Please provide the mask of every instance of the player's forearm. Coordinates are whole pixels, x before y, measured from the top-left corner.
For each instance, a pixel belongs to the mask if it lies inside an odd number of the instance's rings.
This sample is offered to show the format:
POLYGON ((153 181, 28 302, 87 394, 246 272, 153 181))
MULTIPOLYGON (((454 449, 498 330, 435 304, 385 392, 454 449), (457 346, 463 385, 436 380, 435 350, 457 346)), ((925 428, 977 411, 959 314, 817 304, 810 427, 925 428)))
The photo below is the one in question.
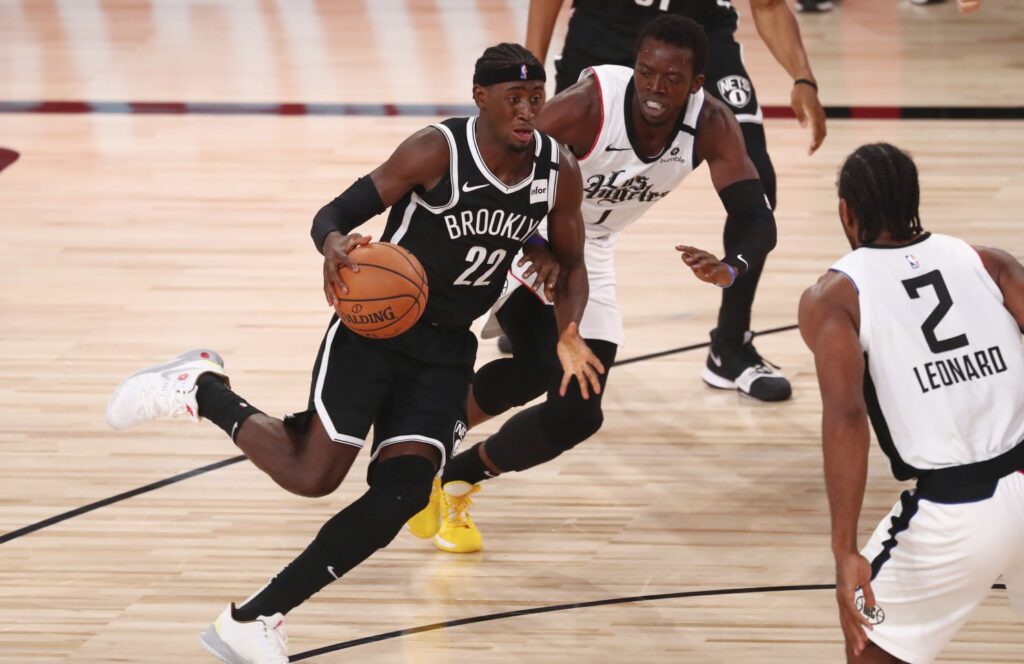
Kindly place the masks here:
POLYGON ((579 260, 570 267, 563 266, 554 293, 554 308, 559 336, 570 323, 574 322, 578 324, 581 320, 589 295, 589 285, 586 268, 583 261, 579 260))
POLYGON ((345 236, 361 224, 385 210, 385 206, 370 176, 364 176, 358 180, 344 192, 319 210, 314 218, 310 233, 317 250, 322 252, 322 248, 328 235, 333 232, 339 232, 345 236))
POLYGON ((549 48, 554 26, 562 4, 562 0, 531 0, 529 7, 527 32, 524 46, 543 64, 546 60, 547 52, 549 48))
POLYGON ((771 0, 759 2, 753 2, 751 7, 756 27, 760 36, 774 57, 794 81, 800 79, 814 80, 808 57, 803 46, 798 23, 795 16, 783 0, 771 0))
POLYGON ((866 484, 868 451, 870 438, 866 413, 856 411, 834 413, 826 408, 822 422, 824 471, 831 516, 831 539, 833 552, 836 556, 857 551, 857 529, 866 484))
POLYGON ((734 183, 722 189, 719 194, 727 213, 725 240, 726 255, 722 260, 736 269, 740 276, 763 262, 776 245, 777 239, 777 230, 774 215, 768 204, 764 190, 759 180, 753 179, 734 183))

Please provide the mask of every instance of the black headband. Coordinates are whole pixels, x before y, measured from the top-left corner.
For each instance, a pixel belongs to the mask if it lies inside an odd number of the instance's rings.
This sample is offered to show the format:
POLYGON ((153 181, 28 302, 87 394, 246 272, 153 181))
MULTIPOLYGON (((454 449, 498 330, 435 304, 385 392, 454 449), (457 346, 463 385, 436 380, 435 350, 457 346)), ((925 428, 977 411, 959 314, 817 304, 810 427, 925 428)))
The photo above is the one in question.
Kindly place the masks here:
POLYGON ((485 86, 506 82, 534 80, 546 81, 546 74, 542 65, 524 64, 518 65, 510 65, 502 67, 485 69, 474 74, 473 83, 485 86))

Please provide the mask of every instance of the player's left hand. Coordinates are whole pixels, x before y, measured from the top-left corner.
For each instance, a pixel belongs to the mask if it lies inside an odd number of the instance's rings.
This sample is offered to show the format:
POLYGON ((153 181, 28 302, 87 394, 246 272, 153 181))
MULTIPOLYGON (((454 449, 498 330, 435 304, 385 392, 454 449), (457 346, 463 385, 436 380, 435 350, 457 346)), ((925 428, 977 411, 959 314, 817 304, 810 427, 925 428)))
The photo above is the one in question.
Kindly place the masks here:
POLYGON ((559 337, 557 345, 557 354, 563 369, 563 375, 559 392, 560 396, 564 396, 573 377, 577 378, 583 399, 589 399, 590 391, 596 394, 601 393, 601 386, 598 374, 604 374, 606 369, 579 334, 577 323, 571 322, 559 337))
POLYGON ((531 242, 524 245, 523 250, 524 256, 518 262, 519 268, 529 263, 530 267, 525 270, 524 278, 528 279, 532 275, 537 274, 536 278, 533 282, 532 289, 536 291, 543 287, 547 300, 554 301, 554 291, 560 272, 560 265, 546 243, 539 243, 531 242))
POLYGON ((848 648, 855 655, 860 655, 866 647, 868 641, 865 629, 872 629, 871 624, 865 615, 856 606, 856 592, 859 587, 863 590, 865 608, 874 609, 876 602, 870 585, 871 575, 871 565, 865 558, 856 552, 852 552, 836 557, 836 595, 840 616, 840 622, 848 648))
POLYGON ((724 263, 708 252, 691 246, 679 245, 674 248, 680 252, 682 261, 690 268, 698 279, 724 288, 732 285, 735 276, 733 271, 724 263))
POLYGON ((812 140, 807 154, 813 154, 823 142, 827 133, 825 112, 819 100, 817 90, 806 84, 801 83, 793 85, 791 93, 791 105, 801 127, 811 126, 812 132, 812 140))

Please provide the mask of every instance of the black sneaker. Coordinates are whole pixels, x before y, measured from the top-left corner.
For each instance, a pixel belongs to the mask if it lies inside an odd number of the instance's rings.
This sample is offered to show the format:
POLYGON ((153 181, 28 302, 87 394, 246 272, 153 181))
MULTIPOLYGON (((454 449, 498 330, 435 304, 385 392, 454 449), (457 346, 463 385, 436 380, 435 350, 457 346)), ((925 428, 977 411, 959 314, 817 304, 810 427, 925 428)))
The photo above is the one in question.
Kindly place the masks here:
POLYGON ((797 0, 796 9, 798 12, 809 13, 822 13, 831 11, 834 7, 832 0, 797 0))
POLYGON ((763 401, 782 401, 790 398, 792 391, 790 383, 780 371, 777 366, 765 361, 752 344, 753 332, 745 331, 742 345, 730 347, 718 343, 717 330, 711 330, 711 343, 705 368, 701 377, 710 386, 721 389, 735 389, 753 398, 763 401))
POLYGON ((497 338, 497 346, 500 353, 507 354, 513 354, 513 349, 512 344, 509 338, 503 334, 497 338))

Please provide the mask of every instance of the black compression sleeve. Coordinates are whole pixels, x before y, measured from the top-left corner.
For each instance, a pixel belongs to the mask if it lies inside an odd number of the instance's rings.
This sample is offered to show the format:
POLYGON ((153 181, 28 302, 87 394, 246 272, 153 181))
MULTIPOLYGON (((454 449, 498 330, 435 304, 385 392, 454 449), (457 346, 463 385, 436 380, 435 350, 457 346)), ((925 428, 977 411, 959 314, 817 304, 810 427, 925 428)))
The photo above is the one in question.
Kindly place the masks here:
POLYGON ((727 211, 726 229, 724 234, 726 255, 723 261, 736 268, 741 276, 753 267, 764 261, 770 251, 775 247, 777 234, 774 216, 761 183, 758 179, 750 179, 733 183, 720 191, 719 195, 727 211))
POLYGON ((314 218, 311 230, 311 236, 318 251, 322 250, 323 243, 330 232, 337 231, 347 234, 366 221, 384 211, 385 207, 370 176, 363 176, 336 198, 319 210, 314 218))

